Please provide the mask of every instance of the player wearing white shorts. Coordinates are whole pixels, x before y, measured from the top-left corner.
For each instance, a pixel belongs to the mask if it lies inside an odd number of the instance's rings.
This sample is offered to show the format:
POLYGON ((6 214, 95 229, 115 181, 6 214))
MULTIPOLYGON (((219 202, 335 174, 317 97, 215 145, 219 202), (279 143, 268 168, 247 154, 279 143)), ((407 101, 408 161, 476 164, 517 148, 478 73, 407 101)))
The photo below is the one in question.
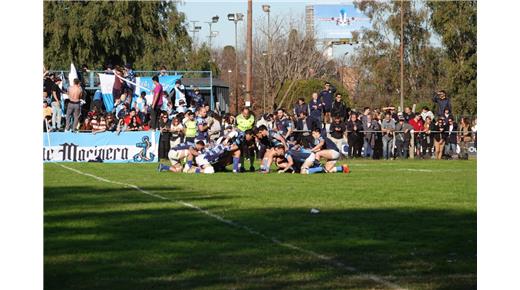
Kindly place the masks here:
POLYGON ((199 141, 195 143, 189 142, 182 143, 177 145, 170 149, 169 154, 168 152, 168 157, 171 163, 171 166, 164 165, 159 163, 158 171, 163 172, 161 171, 182 172, 182 167, 181 162, 184 158, 188 158, 186 166, 190 167, 194 157, 198 156, 205 146, 203 141, 199 141))
POLYGON ((314 147, 310 150, 315 154, 309 156, 302 166, 301 173, 306 174, 311 174, 320 172, 324 171, 327 173, 342 172, 349 173, 350 171, 349 167, 345 165, 343 166, 335 166, 341 155, 340 156, 339 150, 334 142, 327 137, 323 136, 320 129, 315 129, 312 131, 313 143, 314 147), (322 158, 326 160, 324 167, 320 167, 310 168, 314 161, 322 159, 322 158))

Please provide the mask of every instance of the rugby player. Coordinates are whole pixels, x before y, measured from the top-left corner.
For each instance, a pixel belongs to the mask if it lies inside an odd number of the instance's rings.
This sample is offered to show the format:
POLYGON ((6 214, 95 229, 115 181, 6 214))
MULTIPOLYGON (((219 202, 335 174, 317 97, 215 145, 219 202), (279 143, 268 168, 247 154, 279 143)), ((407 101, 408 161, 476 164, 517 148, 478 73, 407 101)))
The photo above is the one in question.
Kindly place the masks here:
POLYGON ((260 171, 264 173, 268 172, 273 159, 274 148, 279 145, 283 145, 283 146, 287 151, 288 147, 285 138, 275 131, 273 130, 268 130, 265 125, 262 125, 257 128, 253 129, 253 132, 261 146, 264 146, 266 150, 262 160, 260 171))
POLYGON ((337 161, 341 157, 339 150, 334 142, 328 137, 323 135, 321 129, 316 128, 312 131, 313 143, 314 147, 310 151, 316 154, 313 155, 311 154, 308 159, 303 163, 301 173, 307 174, 311 174, 320 172, 324 171, 327 173, 341 172, 348 173, 350 172, 348 165, 335 166, 337 161), (320 167, 310 168, 314 161, 322 159, 322 158, 326 160, 325 167, 320 167))
POLYGON ((181 160, 187 158, 186 166, 191 168, 194 157, 198 156, 205 146, 204 141, 198 141, 195 143, 189 142, 185 142, 177 145, 170 149, 168 156, 171 163, 171 166, 164 165, 160 163, 158 167, 158 171, 163 172, 161 171, 181 172, 182 170, 181 160))

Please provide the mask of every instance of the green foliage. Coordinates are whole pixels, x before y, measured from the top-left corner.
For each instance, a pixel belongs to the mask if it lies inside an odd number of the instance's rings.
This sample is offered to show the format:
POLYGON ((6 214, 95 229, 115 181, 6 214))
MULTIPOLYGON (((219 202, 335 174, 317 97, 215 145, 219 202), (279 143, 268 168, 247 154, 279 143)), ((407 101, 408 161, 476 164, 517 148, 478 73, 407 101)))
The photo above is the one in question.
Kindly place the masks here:
POLYGON ((67 68, 71 62, 78 64, 86 64, 92 67, 98 68, 107 63, 120 64, 131 62, 137 68, 145 70, 153 70, 164 64, 168 69, 176 69, 186 65, 191 48, 191 40, 183 24, 185 16, 177 11, 175 2, 170 1, 44 1, 44 62, 49 69, 60 69, 67 68))
POLYGON ((357 54, 352 61, 359 73, 359 86, 355 101, 357 106, 385 106, 390 104, 398 105, 400 101, 400 61, 401 5, 402 5, 404 29, 404 100, 405 106, 428 101, 433 93, 437 88, 441 73, 440 63, 443 57, 442 50, 431 45, 431 34, 428 28, 428 10, 417 1, 394 1, 390 2, 368 1, 358 1, 354 4, 371 19, 372 27, 364 30, 360 37, 361 44, 357 49, 357 54))
POLYGON ((442 84, 445 89, 451 97, 455 112, 462 114, 471 114, 473 115, 477 113, 477 5, 476 1, 453 1, 441 2, 434 1, 428 2, 428 6, 431 10, 431 23, 433 28, 441 37, 446 57, 441 64, 443 69, 444 77, 442 84))
MULTIPOLYGON (((308 103, 311 99, 312 93, 316 92, 318 93, 322 91, 324 87, 324 80, 318 79, 310 79, 306 80, 298 80, 292 87, 290 91, 285 100, 278 105, 287 109, 291 109, 296 102, 298 98, 303 97, 308 103)), ((342 85, 338 81, 332 80, 329 82, 336 87, 337 91, 336 93, 340 93, 342 95, 342 99, 349 105, 350 102, 348 93, 342 85)), ((289 81, 284 84, 281 90, 281 92, 276 100, 278 102, 280 102, 282 97, 289 88, 291 82, 289 81)))

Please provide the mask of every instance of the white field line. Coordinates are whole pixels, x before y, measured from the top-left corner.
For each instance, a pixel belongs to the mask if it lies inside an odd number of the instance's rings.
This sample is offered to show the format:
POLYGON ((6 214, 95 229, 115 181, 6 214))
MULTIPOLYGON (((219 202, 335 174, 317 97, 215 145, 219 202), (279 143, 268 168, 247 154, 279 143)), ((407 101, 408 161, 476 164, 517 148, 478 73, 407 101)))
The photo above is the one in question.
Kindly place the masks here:
POLYGON ((250 234, 255 235, 270 241, 277 245, 307 254, 313 257, 329 263, 335 266, 349 271, 358 273, 362 278, 374 281, 391 289, 405 289, 405 288, 384 279, 376 275, 360 273, 356 268, 344 264, 344 263, 337 261, 330 257, 314 252, 314 251, 301 248, 292 244, 283 242, 274 237, 269 237, 264 234, 253 229, 248 226, 240 224, 231 220, 226 219, 216 214, 210 212, 190 203, 180 200, 167 198, 158 194, 154 194, 135 185, 110 180, 69 167, 58 163, 54 163, 60 166, 81 175, 87 176, 103 182, 110 183, 132 188, 144 194, 163 200, 171 201, 196 210, 221 222, 236 228, 244 230, 250 234))

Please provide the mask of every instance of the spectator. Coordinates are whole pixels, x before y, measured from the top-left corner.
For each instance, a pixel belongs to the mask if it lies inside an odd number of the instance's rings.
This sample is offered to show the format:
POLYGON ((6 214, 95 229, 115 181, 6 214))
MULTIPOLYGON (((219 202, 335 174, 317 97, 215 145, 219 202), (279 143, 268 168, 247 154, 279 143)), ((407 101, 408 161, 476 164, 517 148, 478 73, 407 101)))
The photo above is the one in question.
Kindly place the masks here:
MULTIPOLYGON (((362 121, 364 134, 363 142, 364 152, 364 157, 370 157, 374 158, 374 149, 376 145, 377 134, 376 131, 380 131, 380 126, 377 121, 372 119, 372 114, 367 114, 362 116, 365 116, 365 121, 362 121)), ((366 113, 366 107, 365 110, 366 113)))
POLYGON ((137 118, 138 117, 134 116, 130 119, 130 123, 126 127, 126 131, 138 131, 142 130, 142 126, 138 123, 137 118))
POLYGON ((107 126, 106 119, 104 115, 100 115, 99 117, 99 121, 94 125, 92 125, 92 133, 94 134, 104 132, 107 130, 107 126))
POLYGON ((406 122, 405 117, 401 116, 398 123, 395 127, 395 143, 397 151, 397 155, 402 159, 406 159, 408 156, 410 144, 411 135, 411 131, 414 128, 410 124, 406 122))
POLYGON ((91 105, 92 107, 96 106, 99 108, 103 108, 103 97, 102 93, 100 89, 97 89, 94 94, 93 96, 91 105))
POLYGON ((117 129, 117 124, 116 122, 113 114, 108 113, 106 116, 106 130, 110 132, 115 132, 117 129))
POLYGON ((54 78, 54 84, 52 88, 52 100, 51 104, 52 112, 53 112, 51 121, 52 125, 52 131, 57 131, 61 129, 62 110, 61 107, 61 89, 59 85, 61 84, 61 80, 59 77, 55 77, 57 78, 54 78))
POLYGON ((441 90, 436 92, 432 98, 432 102, 436 105, 436 116, 442 116, 446 108, 451 113, 452 109, 450 100, 447 96, 445 90, 441 90))
POLYGON ((297 143, 301 144, 305 147, 309 147, 311 143, 312 139, 310 131, 311 132, 313 128, 312 125, 312 120, 308 117, 308 113, 306 110, 302 111, 301 111, 298 119, 295 126, 298 131, 302 131, 304 132, 300 132, 296 135, 297 143))
POLYGON ((170 140, 170 148, 174 147, 179 144, 183 142, 185 131, 185 129, 180 120, 179 117, 174 117, 171 123, 170 131, 171 135, 170 140))
POLYGON ((268 130, 272 130, 274 125, 273 124, 273 115, 271 114, 265 113, 257 123, 256 126, 259 127, 263 125, 267 127, 265 128, 268 128, 268 130))
POLYGON ((48 105, 47 101, 45 99, 43 102, 43 126, 44 132, 47 132, 51 126, 50 125, 50 121, 52 118, 52 110, 48 105))
POLYGON ((166 66, 162 65, 160 68, 160 76, 168 76, 167 70, 166 66))
POLYGON ((195 107, 197 108, 203 106, 204 102, 204 96, 200 94, 200 92, 199 88, 195 88, 194 93, 191 97, 191 101, 195 102, 195 107))
POLYGON ((323 103, 324 122, 326 123, 330 123, 331 121, 331 113, 333 100, 333 96, 337 89, 328 82, 325 82, 324 87, 324 89, 320 92, 319 97, 323 103))
POLYGON ((221 136, 222 130, 221 123, 222 119, 217 114, 213 113, 212 112, 212 117, 213 121, 211 122, 211 126, 209 130, 209 136, 210 140, 215 141, 221 136))
POLYGON ((403 116, 405 121, 405 123, 409 123, 411 119, 413 119, 415 115, 412 111, 410 107, 409 108, 408 106, 404 108, 403 116))
POLYGON ((459 155, 461 159, 468 159, 468 152, 469 144, 472 140, 472 134, 470 126, 470 124, 469 119, 465 117, 461 119, 459 128, 460 132, 459 137, 460 155, 459 155))
MULTIPOLYGON (((175 107, 179 105, 180 100, 184 100, 184 101, 187 105, 188 103, 186 99, 186 94, 183 86, 180 79, 179 79, 177 80, 176 80, 174 88, 171 92, 170 98, 174 104, 175 107)), ((190 104, 191 102, 193 100, 190 100, 190 104)))
POLYGON ((383 134, 382 140, 383 144, 383 158, 387 160, 392 157, 393 145, 392 143, 393 139, 393 133, 395 130, 395 121, 392 117, 392 116, 391 112, 386 112, 383 120, 381 125, 381 129, 383 134))
MULTIPOLYGON (((122 109, 119 109, 119 112, 116 108, 116 112, 118 112, 116 115, 118 119, 123 119, 130 114, 131 110, 130 109, 130 105, 128 103, 124 103, 124 102, 120 104, 122 107, 122 109)), ((135 113, 135 108, 134 111, 135 113)))
POLYGON ((438 118, 432 129, 433 133, 433 137, 435 154, 435 159, 440 160, 442 157, 443 152, 446 139, 446 135, 445 134, 446 130, 446 126, 444 123, 444 119, 440 118, 438 118))
POLYGON ((254 126, 255 121, 255 117, 250 113, 250 109, 246 107, 245 106, 242 110, 241 114, 237 115, 236 119, 237 127, 240 131, 244 132, 253 128, 254 126))
POLYGON ((80 83, 79 79, 74 79, 74 84, 70 87, 68 92, 69 98, 69 103, 67 107, 66 116, 66 123, 65 130, 68 131, 70 130, 75 131, 77 130, 79 120, 80 112, 80 101, 82 97, 83 91, 81 87, 80 88, 80 83), (70 123, 71 116, 72 114, 74 119, 72 127, 70 123))
MULTIPOLYGON (((185 100, 183 99, 182 98, 179 102, 177 107, 176 108, 176 112, 179 113, 186 113, 187 110, 185 100)), ((173 108, 173 104, 171 104, 171 102, 170 103, 172 106, 173 108)))
MULTIPOLYGON (((364 124, 367 122, 367 116, 370 115, 371 115, 371 111, 370 107, 364 107, 363 109, 363 113, 360 117, 361 122, 364 124)), ((374 119, 372 118, 371 118, 372 120, 374 119)))
POLYGON ((341 150, 343 146, 345 139, 345 133, 347 129, 345 124, 343 120, 344 117, 339 115, 333 115, 333 121, 330 126, 330 139, 336 144, 337 148, 341 150))
POLYGON ((309 103, 308 108, 309 106, 309 117, 311 120, 313 124, 313 128, 322 128, 322 118, 324 103, 318 98, 318 94, 317 93, 313 93, 312 95, 312 99, 309 103))
POLYGON ((433 127, 432 120, 428 115, 428 118, 427 116, 423 125, 423 130, 424 134, 421 141, 421 157, 426 158, 430 159, 433 155, 433 135, 431 131, 433 127))
POLYGON ((128 112, 130 113, 123 118, 124 120, 125 125, 129 125, 133 117, 136 117, 136 120, 139 125, 142 125, 142 122, 140 118, 138 117, 135 109, 132 109, 128 112))
MULTIPOLYGON (((136 82, 136 78, 135 73, 132 68, 132 64, 128 63, 125 66, 124 74, 125 78, 134 83, 136 82)), ((127 87, 132 93, 132 95, 135 91, 135 85, 127 81, 125 82, 127 87)))
POLYGON ((420 147, 422 143, 423 133, 423 121, 420 114, 415 114, 415 115, 408 123, 413 127, 414 133, 414 144, 412 144, 414 148, 416 156, 420 156, 421 154, 420 147))
POLYGON ((363 144, 363 135, 362 131, 363 129, 363 125, 361 121, 356 117, 358 117, 357 113, 352 113, 349 120, 346 125, 347 132, 347 136, 349 148, 349 157, 361 157, 361 152, 363 144))
POLYGON ((432 122, 435 118, 434 113, 430 111, 428 107, 424 106, 422 109, 421 116, 423 120, 427 120, 426 119, 428 116, 432 122))
POLYGON ((381 120, 385 117, 381 118, 380 117, 380 113, 378 109, 374 109, 374 110, 371 116, 372 116, 372 121, 375 125, 374 129, 375 133, 375 141, 373 149, 373 159, 380 159, 383 155, 383 148, 381 126, 381 120))
POLYGON ((100 122, 99 118, 99 114, 95 114, 95 113, 91 115, 90 126, 89 132, 90 131, 94 130, 94 128, 98 128, 100 122))
POLYGON ((80 131, 91 131, 92 129, 91 120, 92 122, 93 114, 89 113, 83 122, 80 128, 80 131))
POLYGON ((159 82, 159 80, 158 76, 154 76, 153 75, 152 80, 154 84, 153 95, 153 100, 151 106, 150 128, 155 131, 158 126, 159 121, 160 111, 163 102, 162 93, 163 95, 163 90, 162 86, 159 82))
POLYGON ((146 92, 142 91, 138 97, 136 99, 134 103, 134 107, 138 115, 143 122, 144 120, 144 116, 146 113, 146 92))
POLYGON ((472 123, 472 129, 471 127, 473 134, 474 147, 477 148, 477 119, 476 116, 472 123))
POLYGON ((277 115, 275 121, 275 127, 277 132, 287 140, 289 140, 290 137, 293 131, 293 126, 292 122, 287 116, 284 109, 278 109, 277 111, 277 115))
POLYGON ((43 87, 44 94, 43 95, 48 104, 51 104, 53 100, 53 95, 54 81, 54 74, 48 74, 46 75, 45 75, 43 87))
POLYGON ((115 75, 113 88, 112 92, 113 94, 113 98, 114 104, 118 98, 119 99, 123 92, 123 84, 121 78, 122 76, 123 78, 123 72, 119 66, 116 66, 115 70, 114 71, 115 75))
POLYGON ((453 115, 451 114, 450 109, 446 108, 445 107, 444 114, 442 116, 445 120, 449 120, 447 119, 452 118, 453 120, 453 115))
POLYGON ((159 128, 160 132, 158 152, 159 156, 159 159, 168 159, 168 153, 170 149, 171 131, 170 131, 172 123, 169 120, 167 112, 163 111, 160 113, 159 128))
POLYGON ((350 110, 342 99, 342 95, 339 93, 337 93, 331 107, 331 115, 334 116, 339 116, 343 122, 347 120, 347 117, 350 110))
POLYGON ((310 110, 305 102, 303 97, 301 97, 297 100, 299 101, 294 105, 293 112, 295 116, 301 116, 302 111, 303 112, 307 112, 307 117, 309 112, 308 110, 310 110))
POLYGON ((458 132, 458 127, 456 123, 454 121, 453 117, 450 117, 446 120, 448 120, 447 128, 447 132, 445 148, 445 154, 448 158, 452 158, 452 156, 456 155, 457 147, 458 135, 457 130, 458 132))
POLYGON ((195 116, 193 112, 188 111, 186 114, 187 115, 187 119, 184 124, 185 128, 185 141, 188 142, 195 142, 195 138, 197 135, 197 123, 195 119, 195 116))

